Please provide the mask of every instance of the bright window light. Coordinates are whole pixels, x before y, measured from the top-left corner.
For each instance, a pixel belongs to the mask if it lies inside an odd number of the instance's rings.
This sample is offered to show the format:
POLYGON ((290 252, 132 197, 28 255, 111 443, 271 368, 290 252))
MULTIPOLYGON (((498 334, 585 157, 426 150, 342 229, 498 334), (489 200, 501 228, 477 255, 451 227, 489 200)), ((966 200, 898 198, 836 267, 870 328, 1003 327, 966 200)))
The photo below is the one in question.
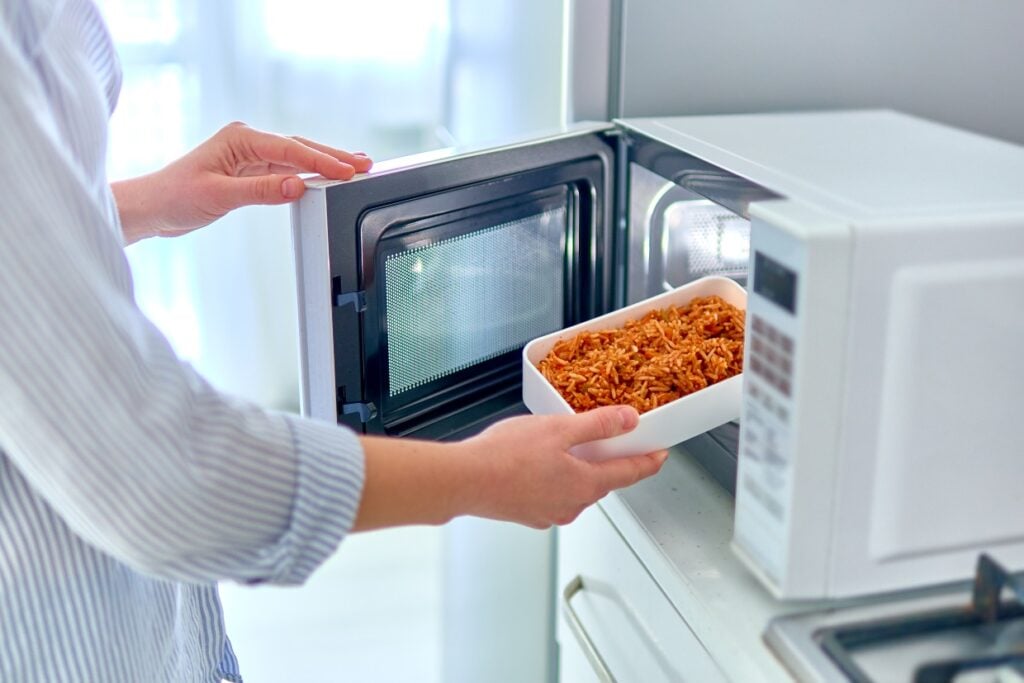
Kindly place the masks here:
POLYGON ((103 12, 111 33, 118 44, 170 44, 178 37, 180 30, 177 0, 102 0, 98 4, 103 12))
POLYGON ((193 259, 189 258, 189 254, 172 252, 163 256, 164 268, 155 274, 161 282, 155 286, 149 274, 153 264, 147 262, 143 251, 134 247, 127 252, 136 280, 150 292, 139 303, 144 312, 167 336, 178 355, 187 362, 196 363, 202 361, 202 338, 199 320, 193 303, 196 293, 191 286, 195 279, 193 259))
POLYGON ((343 59, 347 61, 364 61, 402 63, 416 62, 429 53, 432 40, 447 34, 447 0, 377 0, 373 3, 362 0, 311 0, 298 4, 291 0, 265 0, 265 28, 271 47, 279 51, 307 57, 343 59))
POLYGON ((158 65, 133 68, 125 79, 116 110, 111 120, 110 161, 108 172, 113 179, 143 174, 161 167, 188 151, 185 135, 187 74, 180 64, 168 63, 158 65))

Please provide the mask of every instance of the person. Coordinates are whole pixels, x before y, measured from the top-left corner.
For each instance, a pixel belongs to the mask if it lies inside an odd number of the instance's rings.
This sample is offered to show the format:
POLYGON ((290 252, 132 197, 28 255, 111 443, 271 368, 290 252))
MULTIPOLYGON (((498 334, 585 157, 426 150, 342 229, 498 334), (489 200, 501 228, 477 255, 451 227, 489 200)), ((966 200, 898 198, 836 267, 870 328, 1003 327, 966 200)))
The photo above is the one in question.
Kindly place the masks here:
POLYGON ((177 356, 135 303, 124 246, 143 238, 176 236, 200 228, 239 206, 290 202, 304 194, 303 171, 341 180, 370 169, 371 159, 308 140, 271 134, 237 123, 226 126, 181 159, 152 174, 110 184, 105 172, 107 124, 121 80, 112 44, 98 11, 89 0, 6 0, 0 4, 0 176, 4 184, 0 221, 0 681, 241 681, 224 628, 216 582, 301 584, 350 532, 413 523, 441 524, 461 514, 508 520, 538 528, 566 523, 608 492, 656 473, 667 455, 662 452, 592 464, 571 456, 573 445, 622 433, 636 426, 638 416, 632 408, 610 407, 575 416, 518 417, 497 423, 473 438, 448 444, 355 435, 341 427, 267 409, 220 392, 177 356))

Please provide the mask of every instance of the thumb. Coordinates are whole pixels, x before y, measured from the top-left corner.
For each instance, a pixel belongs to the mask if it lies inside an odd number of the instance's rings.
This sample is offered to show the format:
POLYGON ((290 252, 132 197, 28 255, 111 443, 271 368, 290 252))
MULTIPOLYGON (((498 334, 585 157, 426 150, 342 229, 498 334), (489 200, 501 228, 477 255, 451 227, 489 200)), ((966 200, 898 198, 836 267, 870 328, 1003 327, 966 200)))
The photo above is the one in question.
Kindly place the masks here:
POLYGON ((633 430, 638 423, 639 415, 634 408, 627 406, 607 406, 570 416, 564 416, 565 425, 562 431, 569 447, 594 440, 610 438, 633 430))
POLYGON ((304 194, 306 184, 298 177, 293 175, 269 174, 263 175, 224 179, 222 200, 229 204, 234 208, 251 205, 274 205, 286 203, 296 200, 304 194))

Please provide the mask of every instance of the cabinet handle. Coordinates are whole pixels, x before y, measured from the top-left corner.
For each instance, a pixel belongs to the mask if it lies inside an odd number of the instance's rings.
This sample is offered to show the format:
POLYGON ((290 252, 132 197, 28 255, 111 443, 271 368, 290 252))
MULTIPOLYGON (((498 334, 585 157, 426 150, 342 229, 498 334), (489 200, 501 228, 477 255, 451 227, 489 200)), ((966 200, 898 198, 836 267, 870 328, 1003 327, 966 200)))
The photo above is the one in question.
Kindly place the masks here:
POLYGON ((602 683, 616 683, 615 679, 607 665, 587 633, 582 623, 571 604, 572 597, 584 588, 583 578, 578 574, 564 588, 562 594, 562 609, 569 626, 582 648, 587 659, 602 683))

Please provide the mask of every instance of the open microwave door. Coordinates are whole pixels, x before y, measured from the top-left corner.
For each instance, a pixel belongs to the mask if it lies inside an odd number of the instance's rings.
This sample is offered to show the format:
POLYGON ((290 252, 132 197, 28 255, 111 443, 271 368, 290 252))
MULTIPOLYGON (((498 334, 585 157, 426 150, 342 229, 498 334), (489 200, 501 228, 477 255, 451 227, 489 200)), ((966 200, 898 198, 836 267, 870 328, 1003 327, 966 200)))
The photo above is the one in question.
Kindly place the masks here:
POLYGON ((440 439, 465 436, 499 418, 522 411, 520 351, 528 340, 605 312, 611 304, 613 203, 616 151, 610 123, 576 127, 551 136, 480 151, 431 153, 380 166, 348 182, 309 181, 306 195, 293 207, 292 220, 298 280, 302 410, 305 415, 347 425, 362 432, 440 439))

